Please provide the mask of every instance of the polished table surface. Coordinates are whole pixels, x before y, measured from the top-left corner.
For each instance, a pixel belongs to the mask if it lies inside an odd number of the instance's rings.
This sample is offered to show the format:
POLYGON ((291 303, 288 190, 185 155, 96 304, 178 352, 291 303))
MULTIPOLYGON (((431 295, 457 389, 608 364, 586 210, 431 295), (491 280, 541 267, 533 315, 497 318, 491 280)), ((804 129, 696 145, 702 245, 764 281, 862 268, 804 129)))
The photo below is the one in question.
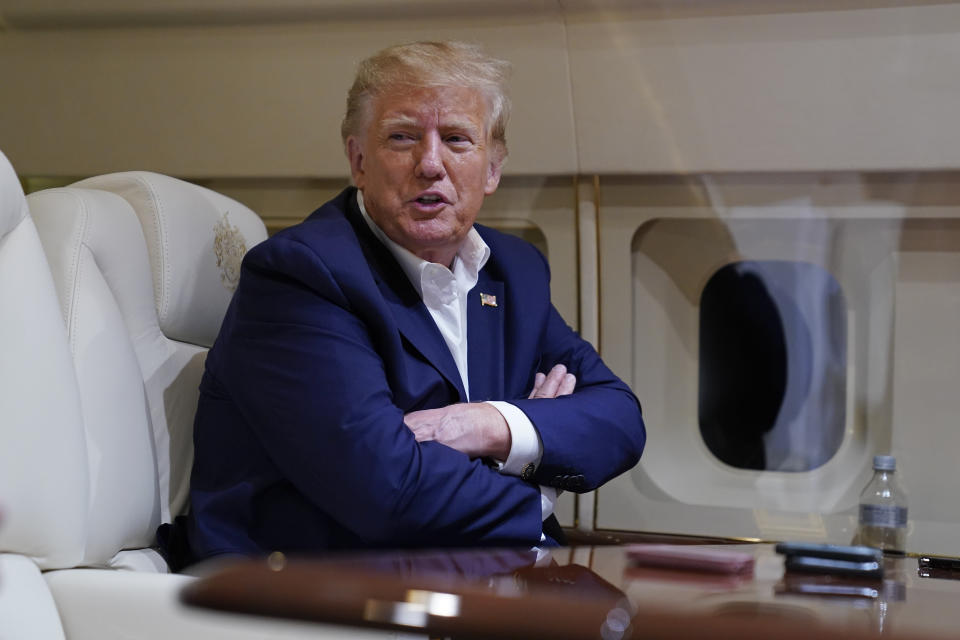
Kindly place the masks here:
POLYGON ((181 599, 190 606, 322 622, 407 631, 420 631, 431 637, 476 638, 601 638, 608 640, 627 638, 806 638, 855 640, 881 636, 888 638, 960 638, 960 573, 920 571, 916 557, 885 558, 885 574, 882 581, 787 573, 772 545, 735 545, 686 547, 754 555, 752 571, 734 575, 636 565, 629 559, 629 546, 566 547, 540 552, 524 550, 480 550, 437 552, 386 552, 334 555, 317 558, 289 558, 276 554, 266 561, 240 560, 227 562, 185 588, 181 599))

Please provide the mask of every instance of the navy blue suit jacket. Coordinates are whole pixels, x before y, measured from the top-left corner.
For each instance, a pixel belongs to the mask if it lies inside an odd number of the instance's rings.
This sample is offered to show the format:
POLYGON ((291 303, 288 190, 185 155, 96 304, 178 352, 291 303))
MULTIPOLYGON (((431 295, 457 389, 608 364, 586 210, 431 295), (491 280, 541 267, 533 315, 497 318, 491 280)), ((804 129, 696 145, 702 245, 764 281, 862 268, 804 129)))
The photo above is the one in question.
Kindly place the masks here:
POLYGON ((244 259, 239 285, 207 362, 195 424, 189 543, 195 559, 226 553, 302 552, 338 548, 535 545, 540 541, 542 523, 538 484, 585 492, 635 465, 645 443, 645 432, 638 402, 629 389, 603 364, 592 347, 566 325, 549 301, 549 269, 543 256, 526 242, 478 225, 477 229, 492 252, 468 303, 470 401, 511 400, 531 419, 543 442, 543 459, 531 480, 502 474, 484 463, 436 442, 417 443, 402 419, 405 413, 467 401, 455 363, 430 314, 390 252, 371 234, 360 213, 351 187, 298 224, 253 248, 244 259), (547 370, 562 362, 578 377, 575 393, 556 399, 527 400, 536 372, 547 370), (481 305, 480 293, 495 295, 498 306, 481 305))

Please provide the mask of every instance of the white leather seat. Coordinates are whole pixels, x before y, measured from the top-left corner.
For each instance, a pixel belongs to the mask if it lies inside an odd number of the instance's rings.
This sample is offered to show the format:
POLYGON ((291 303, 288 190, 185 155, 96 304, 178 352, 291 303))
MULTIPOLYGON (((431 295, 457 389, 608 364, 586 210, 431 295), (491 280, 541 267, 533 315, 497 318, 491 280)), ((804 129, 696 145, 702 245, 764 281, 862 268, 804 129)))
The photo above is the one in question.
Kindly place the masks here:
POLYGON ((192 425, 205 355, 216 336, 239 273, 239 262, 247 248, 266 238, 265 226, 256 214, 236 201, 189 183, 149 172, 128 172, 92 178, 64 188, 41 191, 28 198, 54 276, 81 392, 91 471, 90 525, 83 565, 165 570, 165 564, 149 548, 159 522, 169 522, 186 509, 192 451, 192 425))
POLYGON ((169 573, 161 557, 151 547, 156 526, 185 511, 192 454, 192 425, 205 353, 215 338, 239 274, 239 264, 245 250, 266 237, 264 225, 250 209, 217 193, 165 176, 144 172, 130 172, 90 178, 65 188, 42 191, 28 198, 60 300, 61 334, 66 326, 68 360, 72 361, 80 397, 80 447, 73 451, 87 473, 88 507, 80 552, 43 574, 67 638, 226 638, 385 637, 382 632, 355 632, 304 623, 284 623, 187 609, 177 598, 179 590, 190 578, 169 573), (78 567, 98 567, 133 571, 99 570, 78 567))
MULTIPOLYGON (((140 222, 145 247, 152 287, 152 306, 140 296, 151 289, 140 274, 138 281, 119 283, 113 294, 130 308, 127 317, 129 334, 139 363, 155 439, 160 502, 160 520, 165 523, 185 511, 192 457, 192 427, 205 356, 216 336, 239 277, 241 259, 248 249, 266 238, 266 229, 258 215, 240 203, 210 190, 172 178, 150 172, 126 172, 91 178, 72 185, 68 190, 121 198, 140 222)), ((120 252, 121 240, 115 237, 99 254, 129 268, 133 260, 120 252)))
POLYGON ((87 527, 88 469, 78 390, 52 278, 18 180, 8 160, 0 152, 0 355, 0 552, 0 638, 64 638, 58 615, 40 571, 75 566, 82 561, 87 527))
MULTIPOLYGON (((50 189, 33 194, 27 199, 52 273, 78 385, 89 472, 87 521, 82 558, 68 566, 112 568, 167 573, 166 563, 153 547, 157 526, 186 511, 192 453, 192 425, 206 350, 215 338, 239 274, 239 261, 247 248, 267 237, 261 219, 241 204, 197 186, 162 175, 145 172, 129 172, 92 178, 66 188, 50 189)), ((123 585, 127 579, 87 572, 84 581, 60 572, 45 574, 62 610, 76 600, 85 604, 71 610, 92 612, 97 605, 88 598, 92 584, 123 585)), ((101 633, 102 615, 81 614, 79 618, 63 618, 69 636, 101 633)))
MULTIPOLYGON (((36 193, 28 199, 53 273, 80 393, 89 474, 88 524, 83 557, 75 566, 117 566, 122 549, 143 549, 151 546, 159 519, 159 491, 148 410, 138 360, 127 330, 153 315, 153 301, 149 285, 151 278, 139 223, 124 200, 112 194, 66 189, 36 193)), ((163 568, 162 558, 157 558, 153 566, 163 568)))

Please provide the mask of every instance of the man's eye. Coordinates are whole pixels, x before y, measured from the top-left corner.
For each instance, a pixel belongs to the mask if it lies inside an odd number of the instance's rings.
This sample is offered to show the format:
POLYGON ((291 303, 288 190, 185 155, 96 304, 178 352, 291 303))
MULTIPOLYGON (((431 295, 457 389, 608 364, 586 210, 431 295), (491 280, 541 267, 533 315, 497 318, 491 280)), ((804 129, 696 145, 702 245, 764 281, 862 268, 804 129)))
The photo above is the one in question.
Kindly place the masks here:
POLYGON ((446 137, 446 142, 453 144, 461 144, 470 142, 469 138, 465 136, 457 134, 453 134, 455 135, 450 135, 446 137))
POLYGON ((395 141, 406 141, 413 140, 412 136, 408 134, 399 132, 389 134, 388 139, 395 141))

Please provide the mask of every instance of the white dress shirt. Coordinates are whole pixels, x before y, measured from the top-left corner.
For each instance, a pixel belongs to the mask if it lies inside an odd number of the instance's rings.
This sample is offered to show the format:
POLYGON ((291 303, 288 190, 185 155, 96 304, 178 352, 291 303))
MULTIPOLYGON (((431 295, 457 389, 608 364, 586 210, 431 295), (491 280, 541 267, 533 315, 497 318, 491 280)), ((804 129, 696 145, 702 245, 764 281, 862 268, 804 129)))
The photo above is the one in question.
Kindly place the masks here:
MULTIPOLYGON (((423 260, 389 238, 369 215, 364 206, 362 194, 358 189, 357 200, 361 213, 372 232, 391 252, 418 293, 435 322, 454 359, 468 400, 470 395, 468 374, 467 305, 468 293, 476 286, 479 272, 489 259, 490 250, 477 231, 471 228, 453 261, 452 270, 443 265, 423 260)), ((503 415, 511 434, 511 448, 506 461, 496 461, 502 473, 519 475, 525 464, 532 462, 538 465, 542 456, 542 442, 528 417, 515 405, 501 401, 488 401, 503 415)), ((554 512, 557 492, 553 487, 540 486, 542 518, 545 519, 554 512)))

